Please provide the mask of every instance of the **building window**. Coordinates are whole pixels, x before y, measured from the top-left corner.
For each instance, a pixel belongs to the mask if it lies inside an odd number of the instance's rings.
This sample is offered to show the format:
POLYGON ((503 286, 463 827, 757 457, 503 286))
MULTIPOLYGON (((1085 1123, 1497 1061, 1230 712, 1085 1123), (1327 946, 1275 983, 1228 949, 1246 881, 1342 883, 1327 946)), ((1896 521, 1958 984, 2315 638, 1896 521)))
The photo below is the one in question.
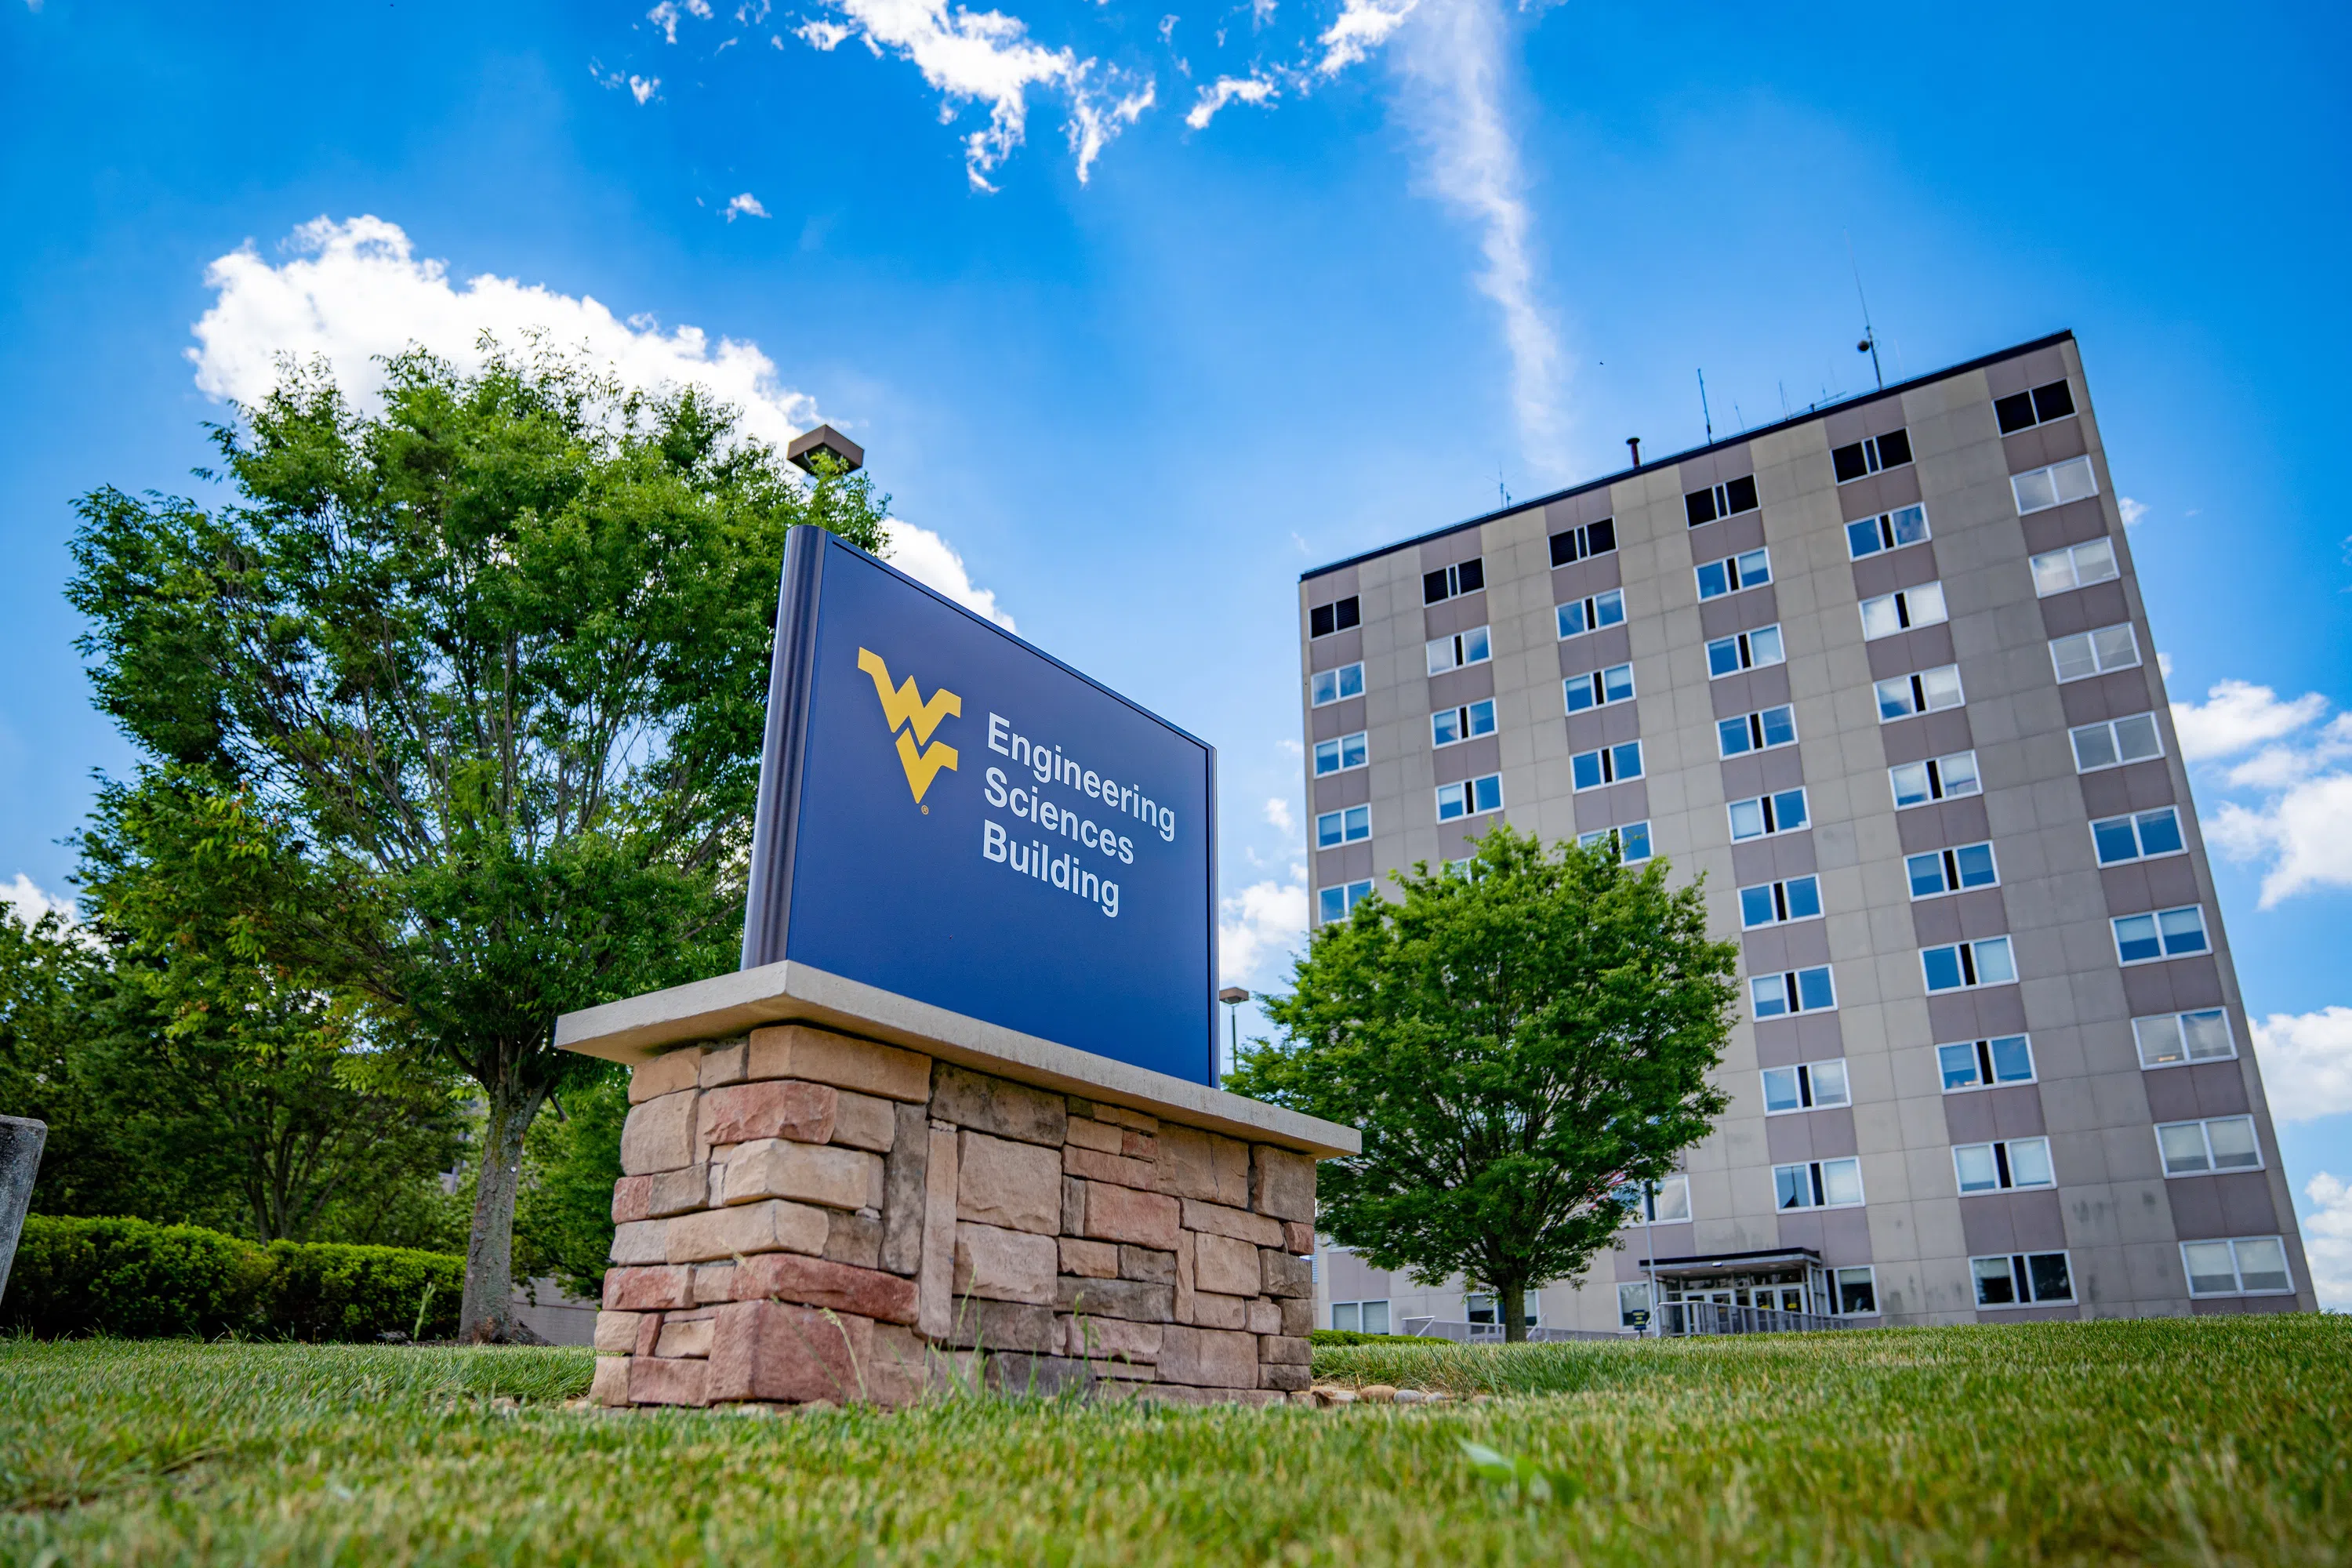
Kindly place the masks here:
POLYGON ((2068 382, 2063 379, 1995 400, 1994 407, 2000 434, 2008 435, 2074 415, 2075 411, 2068 382))
POLYGON ((1786 660, 1781 627, 1777 624, 1717 639, 1706 644, 1710 679, 1751 668, 1781 664, 1786 660))
POLYGON ((2038 597, 2117 578, 2120 570, 2111 541, 2104 538, 2042 553, 2030 558, 2038 597))
POLYGON ((1850 1157, 1774 1166, 1773 1173, 1778 1210, 1859 1205, 1864 1202, 1858 1159, 1850 1157))
POLYGON ((1979 795, 1981 787, 1973 750, 1898 765, 1888 769, 1896 810, 1952 797, 1979 795))
POLYGON ((1350 734, 1317 742, 1314 751, 1314 773, 1318 777, 1366 765, 1368 755, 1368 731, 1358 731, 1350 734))
POLYGON ((1836 1006, 1832 972, 1827 965, 1757 976, 1750 980, 1752 1014, 1757 1019, 1830 1010, 1836 1006))
POLYGON ((1438 710, 1432 715, 1433 745, 1440 747, 1494 732, 1496 724, 1494 699, 1486 699, 1460 707, 1438 710))
POLYGON ((1629 662, 1568 678, 1564 682, 1566 710, 1571 714, 1598 707, 1633 700, 1635 694, 1633 668, 1629 662))
POLYGON ((1557 636, 1564 639, 1622 623, 1626 617, 1622 590, 1612 590, 1580 600, 1573 600, 1556 605, 1557 636))
POLYGON ((1945 596, 1939 582, 1933 582, 1861 601, 1860 605, 1864 638, 1869 641, 1918 626, 1943 623, 1948 619, 1945 596))
POLYGON ((1390 1302, 1386 1300, 1370 1301, 1350 1302, 1333 1302, 1331 1308, 1331 1328, 1343 1331, 1384 1334, 1390 1331, 1390 1302))
POLYGON ((1860 519, 1845 525, 1851 559, 1856 560, 1929 540, 1928 520, 1923 506, 1914 504, 1870 518, 1860 519))
POLYGON ((1727 804, 1731 838, 1736 842, 1806 828, 1809 823, 1805 791, 1801 787, 1727 804))
POLYGON ((1580 834, 1578 841, 1580 847, 1590 847, 1605 840, 1614 840, 1622 861, 1629 864, 1648 860, 1653 855, 1650 823, 1646 820, 1580 834))
POLYGON ((2035 1075, 2029 1037, 2023 1034, 1937 1046, 1942 1089, 1947 1093, 1991 1087, 1995 1085, 2033 1081, 2035 1075))
POLYGON ((2137 1017, 2132 1022, 2137 1051, 2143 1068, 2154 1068, 2196 1061, 2227 1059, 2237 1055, 2226 1012, 2218 1008, 2137 1017))
POLYGON ((2078 727, 2068 731, 2079 773, 2163 756, 2162 746, 2154 713, 2144 713, 2078 727))
POLYGON ((1360 902, 1372 895, 1372 882, 1369 879, 1363 879, 1339 886, 1325 887, 1318 890, 1318 917, 1321 921, 1328 922, 1343 919, 1360 902))
POLYGON ((1970 1258, 1976 1304, 1980 1308, 2018 1306, 2072 1301, 2074 1297, 2066 1252, 1997 1255, 1970 1258))
POLYGON ((1360 601, 1358 596, 1351 595, 1331 603, 1313 607, 1310 611, 1310 638, 1318 638, 1357 626, 1360 623, 1360 601))
POLYGON ((1651 1310, 1650 1288, 1646 1281, 1620 1283, 1617 1289, 1622 1327, 1635 1328, 1647 1321, 1651 1310))
POLYGON ((2057 680, 2063 683, 2140 664, 2134 629, 2128 622, 2050 640, 2050 648, 2057 680))
POLYGON ((1482 558, 1475 558, 1424 574, 1424 605, 1436 604, 1459 595, 1482 591, 1484 584, 1482 558))
POLYGON ((1361 695, 1364 689, 1364 665, 1360 661, 1333 669, 1316 672, 1311 679, 1311 706, 1318 707, 1361 695))
POLYGON ((1699 565, 1695 570, 1699 600, 1704 601, 1771 583, 1769 549, 1760 548, 1699 565))
POLYGON ((1626 1182, 1614 1188, 1612 1195, 1627 1211, 1627 1223, 1686 1223, 1693 1219, 1687 1174, 1676 1173, 1650 1183, 1626 1182))
POLYGON ((2048 1139, 2037 1137, 1957 1146, 1953 1150, 1959 1193, 1963 1195, 2016 1188, 2049 1186, 2054 1184, 2048 1139))
POLYGON ((2190 1294, 2195 1297, 2247 1294, 2291 1293, 2293 1287, 2282 1237, 2271 1236, 2181 1244, 2181 1252, 2190 1294))
POLYGON ((1616 542, 1612 519, 1604 519, 1593 523, 1566 530, 1549 536, 1549 561, 1553 567, 1564 566, 1579 560, 1615 551, 1616 542))
POLYGON ((1755 479, 1751 475, 1687 493, 1685 499, 1688 525, 1695 527, 1723 518, 1758 510, 1759 502, 1755 479))
POLYGON ((1739 889, 1743 929, 1753 929, 1821 917, 1822 909, 1817 876, 1811 875, 1739 889))
POLYGON ((2091 824, 2097 860, 2104 866, 2179 853, 2186 847, 2175 806, 2168 806, 2139 813, 2095 821, 2091 824))
POLYGON ((1818 1108, 1843 1107, 1851 1103, 1846 1062, 1842 1058, 1762 1070, 1765 1104, 1768 1115, 1795 1112, 1818 1108))
POLYGON ((1359 805, 1318 815, 1316 819, 1317 848, 1330 848, 1344 844, 1368 839, 1370 836, 1368 805, 1359 805))
POLYGON ((1992 847, 1989 842, 1953 847, 1906 857, 1906 868, 1911 896, 1915 900, 1970 889, 1998 885, 1998 875, 1992 847))
POLYGON ((2013 475, 2011 484, 2018 511, 2021 516, 2097 494, 2097 486, 2089 458, 2078 457, 2059 463, 2013 475))
POLYGON ((1438 786, 1436 795, 1438 820, 1444 821, 1500 810, 1504 805, 1500 775, 1496 773, 1438 786))
MULTIPOLYGON (((1481 1325, 1501 1324, 1500 1297, 1495 1294, 1465 1294, 1465 1320, 1470 1323, 1481 1325)), ((1539 1326, 1540 1302, 1537 1293, 1530 1289, 1523 1298, 1524 1323, 1530 1328, 1539 1326)))
POLYGON ((2112 921, 2119 962, 2127 964, 2205 952, 2210 947, 2200 906, 2190 906, 2116 918, 2112 921))
POLYGON ((1884 722, 1962 705, 1964 699, 1959 672, 1956 664, 1875 682, 1874 690, 1879 720, 1884 722))
POLYGON ((1643 771, 1640 742, 1636 741, 1575 754, 1571 759, 1572 788, 1578 792, 1643 777, 1643 771))
POLYGON ((2171 1177, 2263 1168, 2253 1120, 2248 1115, 2158 1124, 2155 1129, 2166 1177, 2171 1177))
POLYGON ((1798 738, 1791 707, 1783 705, 1718 721, 1719 756, 1726 758, 1795 743, 1798 738))
POLYGON ((1887 468, 1908 465, 1913 459, 1906 428, 1898 428, 1890 432, 1832 449, 1832 455, 1836 481, 1843 484, 1887 468))
POLYGON ((1430 640, 1426 645, 1427 674, 1433 676, 1452 669, 1486 662, 1491 657, 1491 642, 1488 627, 1481 626, 1467 631, 1430 640))
POLYGON ((1921 953, 1927 989, 1930 994, 1996 984, 2014 984, 2017 978, 2010 938, 2003 936, 1923 949, 1921 953))
POLYGON ((1838 1315, 1863 1316, 1876 1315, 1874 1268, 1871 1266, 1848 1266, 1836 1268, 1833 1272, 1834 1300, 1832 1310, 1838 1315))

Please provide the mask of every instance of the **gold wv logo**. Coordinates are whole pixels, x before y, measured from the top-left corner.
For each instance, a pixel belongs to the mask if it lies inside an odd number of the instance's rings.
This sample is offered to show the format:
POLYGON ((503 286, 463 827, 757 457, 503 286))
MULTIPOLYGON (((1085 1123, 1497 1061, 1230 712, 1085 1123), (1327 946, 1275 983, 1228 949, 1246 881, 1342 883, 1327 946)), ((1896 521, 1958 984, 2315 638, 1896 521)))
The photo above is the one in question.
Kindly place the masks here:
POLYGON ((881 656, 861 647, 858 653, 857 668, 872 679, 887 724, 896 736, 896 748, 915 802, 920 803, 940 770, 956 771, 959 760, 956 749, 945 742, 930 742, 930 738, 943 718, 961 715, 961 696, 942 688, 935 690, 928 702, 920 700, 915 679, 911 676, 894 689, 888 667, 881 656))

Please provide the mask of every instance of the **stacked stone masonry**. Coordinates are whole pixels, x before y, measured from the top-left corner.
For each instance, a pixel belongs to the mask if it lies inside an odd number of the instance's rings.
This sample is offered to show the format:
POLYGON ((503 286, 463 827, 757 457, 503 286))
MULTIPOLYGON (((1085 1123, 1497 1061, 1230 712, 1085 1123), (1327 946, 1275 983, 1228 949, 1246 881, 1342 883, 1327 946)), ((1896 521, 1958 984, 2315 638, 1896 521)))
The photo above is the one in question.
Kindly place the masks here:
POLYGON ((596 1335, 595 1398, 606 1405, 861 1401, 897 1407, 944 1388, 1203 1402, 1278 1403, 1308 1388, 1315 1158, 978 1073, 914 1052, 794 1024, 667 1052, 635 1068, 613 1211, 617 1228, 596 1335))

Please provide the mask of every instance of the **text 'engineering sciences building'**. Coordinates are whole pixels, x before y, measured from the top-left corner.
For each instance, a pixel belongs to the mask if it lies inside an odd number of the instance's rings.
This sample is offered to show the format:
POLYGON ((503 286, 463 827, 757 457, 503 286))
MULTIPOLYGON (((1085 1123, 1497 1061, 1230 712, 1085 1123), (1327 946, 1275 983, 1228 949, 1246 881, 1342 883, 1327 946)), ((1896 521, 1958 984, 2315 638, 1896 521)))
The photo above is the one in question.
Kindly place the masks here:
MULTIPOLYGON (((2315 1301, 2148 626, 2072 333, 2058 335, 1309 573, 1299 600, 1315 919, 1337 919, 1399 868, 1458 859, 1498 818, 1551 838, 1615 837, 1628 860, 1669 856, 1678 882, 1703 871, 1716 930, 1741 942, 1743 1013, 1719 1072, 1731 1109, 1590 1277, 1540 1292, 1540 1323, 1614 1330, 1648 1304, 1652 1258, 1660 1296, 1905 1323, 2312 1309, 2315 1301)), ((1409 1317, 1493 1322, 1490 1299, 1416 1286, 1331 1249, 1317 1272, 1326 1325, 1402 1332, 1409 1317)))

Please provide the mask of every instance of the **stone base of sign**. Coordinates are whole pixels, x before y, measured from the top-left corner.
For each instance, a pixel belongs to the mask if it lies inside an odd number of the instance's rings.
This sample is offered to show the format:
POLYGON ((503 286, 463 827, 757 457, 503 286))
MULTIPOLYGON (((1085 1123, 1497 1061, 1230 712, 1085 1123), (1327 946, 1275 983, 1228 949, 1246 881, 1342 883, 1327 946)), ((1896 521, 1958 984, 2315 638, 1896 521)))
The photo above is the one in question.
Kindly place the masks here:
MULTIPOLYGON (((945 1031, 938 1055, 831 1027, 793 1021, 655 1048, 639 1029, 613 1214, 618 1226, 597 1327, 593 1398, 607 1405, 847 1403, 902 1406, 948 1390, 1177 1402, 1278 1403, 1308 1388, 1316 1158, 1353 1149, 1349 1131, 1174 1079, 1155 1105, 1133 1070, 1114 1063, 1118 1100, 1067 1091, 1070 1075, 1096 1069, 1024 1048, 988 1061, 971 1028, 945 1031)), ((591 1050, 611 1039, 572 1017, 566 1044, 591 1050)))

